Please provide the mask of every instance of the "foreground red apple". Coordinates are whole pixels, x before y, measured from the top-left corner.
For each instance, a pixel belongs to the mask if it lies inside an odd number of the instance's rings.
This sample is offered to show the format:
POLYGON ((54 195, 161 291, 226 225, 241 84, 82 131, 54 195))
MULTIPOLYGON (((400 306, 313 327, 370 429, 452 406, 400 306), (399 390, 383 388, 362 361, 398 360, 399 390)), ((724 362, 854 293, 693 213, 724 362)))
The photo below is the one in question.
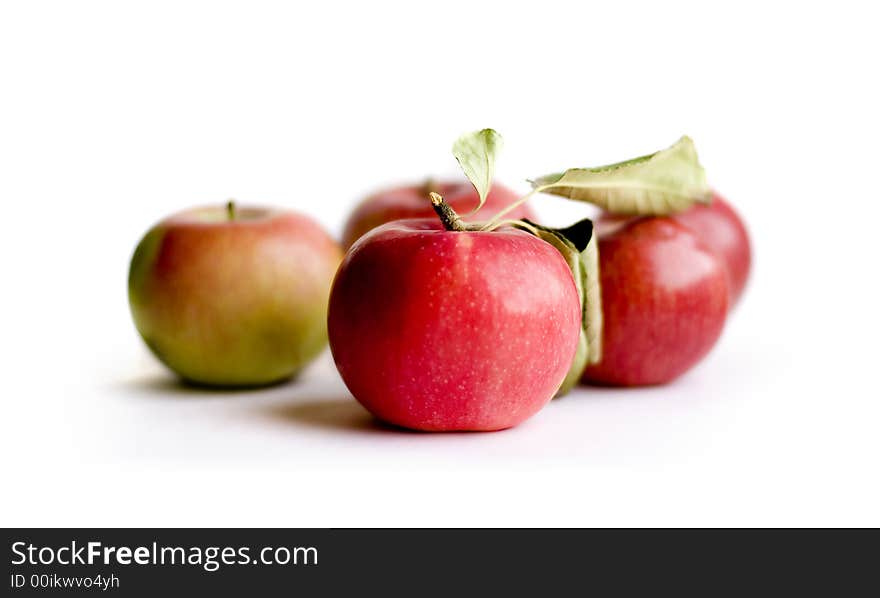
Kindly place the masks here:
POLYGON ((331 280, 342 255, 337 243, 312 220, 290 211, 230 206, 196 208, 169 217, 152 228, 138 245, 131 263, 129 278, 130 307, 137 329, 158 358, 184 379, 206 385, 243 386, 268 384, 291 377, 318 354, 326 344, 326 310, 331 280))
POLYGON ((552 398, 572 363, 580 331, 581 317, 580 301, 571 272, 557 249, 526 232, 510 229, 482 232, 446 231, 435 218, 392 222, 377 228, 360 239, 346 255, 333 283, 328 317, 330 345, 339 372, 355 398, 379 419, 407 428, 429 431, 490 431, 512 427, 533 415, 552 398))
POLYGON ((698 204, 683 212, 671 217, 690 228, 706 246, 721 256, 726 266, 730 296, 730 306, 733 307, 740 299, 748 278, 751 264, 751 251, 749 237, 745 224, 729 203, 716 192, 710 205, 698 204))
POLYGON ((636 386, 666 383, 686 372, 708 353, 720 335, 725 321, 728 305, 727 273, 723 261, 690 230, 673 219, 664 217, 647 218, 608 223, 598 227, 601 291, 604 322, 602 356, 599 363, 588 367, 584 375, 584 381, 611 385, 636 386))
MULTIPOLYGON (((469 214, 478 204, 479 196, 473 185, 466 181, 454 182, 431 183, 398 187, 378 192, 361 202, 355 209, 345 225, 343 235, 343 246, 347 248, 368 231, 384 223, 400 219, 417 218, 433 218, 434 214, 428 195, 432 190, 441 195, 449 206, 461 215, 469 214)), ((498 183, 494 183, 475 219, 487 220, 518 199, 518 194, 498 183)), ((505 216, 511 219, 528 218, 534 220, 534 215, 527 204, 522 204, 505 216)))

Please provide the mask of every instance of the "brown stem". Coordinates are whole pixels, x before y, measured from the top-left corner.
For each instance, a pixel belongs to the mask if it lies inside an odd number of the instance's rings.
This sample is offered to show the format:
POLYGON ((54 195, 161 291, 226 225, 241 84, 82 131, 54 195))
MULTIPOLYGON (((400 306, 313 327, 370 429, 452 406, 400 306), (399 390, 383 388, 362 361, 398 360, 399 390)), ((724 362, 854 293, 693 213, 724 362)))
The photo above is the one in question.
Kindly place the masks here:
POLYGON ((463 231, 468 230, 458 215, 443 199, 440 195, 434 192, 430 192, 429 195, 433 208, 440 219, 444 227, 448 231, 463 231))
POLYGON ((228 220, 233 221, 236 217, 236 209, 235 202, 233 199, 229 199, 226 205, 228 220))

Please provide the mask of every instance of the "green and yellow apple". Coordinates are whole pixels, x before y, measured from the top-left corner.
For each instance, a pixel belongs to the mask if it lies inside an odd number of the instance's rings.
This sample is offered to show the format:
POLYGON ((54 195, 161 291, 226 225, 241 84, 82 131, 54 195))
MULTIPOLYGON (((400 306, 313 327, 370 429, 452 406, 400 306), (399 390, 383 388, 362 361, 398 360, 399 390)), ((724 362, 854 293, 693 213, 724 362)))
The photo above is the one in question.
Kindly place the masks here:
POLYGON ((316 222, 295 212, 259 207, 236 207, 231 201, 227 206, 199 207, 170 216, 150 229, 138 245, 131 261, 128 285, 131 310, 136 327, 151 350, 166 365, 184 379, 199 384, 222 386, 255 386, 281 381, 294 375, 321 352, 327 342, 326 319, 330 284, 342 256, 341 248, 316 222))

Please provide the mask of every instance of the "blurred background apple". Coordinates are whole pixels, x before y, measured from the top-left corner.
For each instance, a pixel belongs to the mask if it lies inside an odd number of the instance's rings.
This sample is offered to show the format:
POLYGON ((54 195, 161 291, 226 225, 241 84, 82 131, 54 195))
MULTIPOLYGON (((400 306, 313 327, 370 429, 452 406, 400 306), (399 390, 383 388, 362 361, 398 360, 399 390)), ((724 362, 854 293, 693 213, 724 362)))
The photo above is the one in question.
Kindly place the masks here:
POLYGON ((184 379, 199 384, 219 386, 249 386, 270 384, 293 376, 322 351, 327 341, 326 315, 330 284, 342 254, 338 245, 318 224, 301 214, 269 208, 237 207, 231 202, 225 206, 195 208, 170 216, 149 230, 136 248, 129 270, 129 301, 134 322, 145 342, 161 361, 184 379))
MULTIPOLYGON (((752 254, 750 237, 744 221, 730 203, 715 191, 709 204, 696 204, 684 211, 668 216, 672 219, 686 226, 697 236, 704 246, 714 252, 722 260, 728 280, 729 305, 731 309, 739 302, 748 280, 752 262, 752 254)), ((602 212, 595 223, 600 234, 610 234, 635 218, 602 212)))
POLYGON ((706 205, 698 204, 683 212, 673 215, 672 218, 690 228, 704 244, 718 255, 724 263, 728 277, 728 287, 730 296, 729 307, 734 307, 738 302, 745 288, 750 273, 752 256, 750 238, 745 224, 732 205, 716 192, 714 192, 712 202, 706 205))
MULTIPOLYGON (((516 201, 519 197, 514 191, 497 183, 493 184, 484 204, 478 213, 472 216, 467 215, 478 205, 479 197, 474 187, 467 180, 436 182, 428 180, 422 183, 391 188, 380 191, 364 199, 353 211, 345 225, 342 237, 344 247, 348 248, 359 238, 371 229, 390 221, 409 218, 431 218, 435 216, 428 194, 433 191, 441 195, 446 203, 467 221, 482 221, 487 220, 509 205, 516 201)), ((510 219, 528 218, 535 221, 535 216, 527 204, 522 204, 505 216, 510 219)))
POLYGON ((632 219, 600 219, 598 230, 601 290, 604 323, 602 356, 600 362, 587 368, 584 375, 585 382, 617 386, 640 386, 662 384, 673 380, 693 367, 712 349, 722 332, 727 315, 729 295, 725 263, 693 231, 670 217, 645 217, 632 219))

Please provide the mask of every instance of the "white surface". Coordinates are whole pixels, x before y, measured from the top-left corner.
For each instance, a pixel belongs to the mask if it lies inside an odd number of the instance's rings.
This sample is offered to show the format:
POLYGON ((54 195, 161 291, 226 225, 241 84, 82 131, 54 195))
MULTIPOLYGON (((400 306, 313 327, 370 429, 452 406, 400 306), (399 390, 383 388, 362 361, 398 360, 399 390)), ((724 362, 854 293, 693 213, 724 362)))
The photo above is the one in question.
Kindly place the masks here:
MULTIPOLYGON (((880 525, 878 505, 877 250, 877 41, 868 4, 838 2, 828 12, 802 4, 602 3, 480 4, 471 1, 434 4, 372 2, 295 8, 292 3, 4 3, 0 11, 0 192, 3 204, 2 423, 1 525, 880 525), (518 429, 495 434, 417 435, 376 428, 344 389, 327 355, 294 384, 252 393, 208 394, 181 390, 146 352, 129 321, 125 287, 128 258, 140 235, 154 220, 188 205, 227 199, 284 205, 310 212, 337 234, 348 209, 365 191, 390 181, 456 172, 448 149, 456 134, 491 125, 507 138, 497 177, 511 184, 562 167, 604 163, 664 147, 685 132, 694 137, 712 181, 745 213, 753 235, 757 262, 747 294, 710 359, 667 388, 625 391, 586 389, 557 402, 518 429)), ((563 223, 585 213, 585 207, 545 198, 538 206, 547 221, 563 223)))

